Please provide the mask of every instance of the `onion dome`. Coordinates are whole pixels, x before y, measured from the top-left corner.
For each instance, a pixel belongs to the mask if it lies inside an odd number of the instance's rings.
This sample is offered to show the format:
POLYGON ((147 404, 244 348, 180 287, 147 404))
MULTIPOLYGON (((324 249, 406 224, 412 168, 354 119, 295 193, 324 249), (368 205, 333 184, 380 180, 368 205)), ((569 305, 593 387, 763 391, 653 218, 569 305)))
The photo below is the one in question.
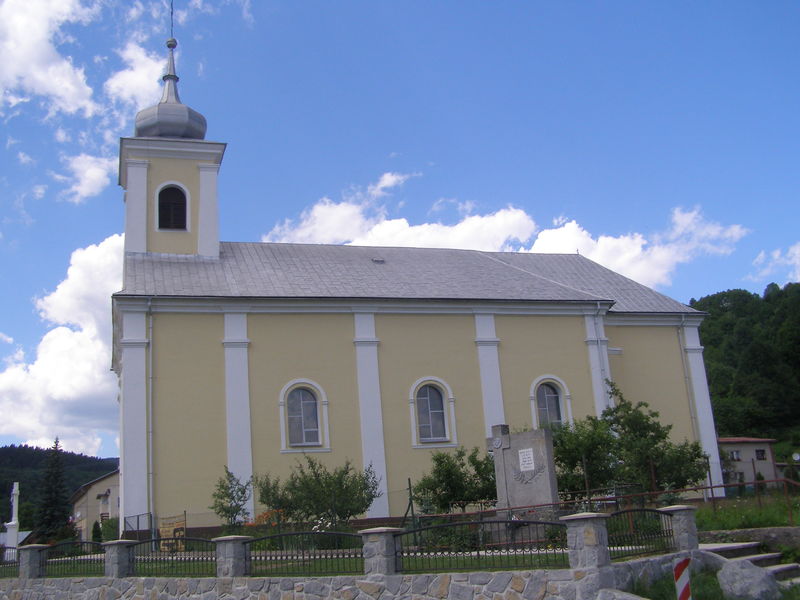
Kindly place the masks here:
POLYGON ((165 43, 169 50, 167 71, 163 76, 164 85, 162 98, 157 105, 143 109, 136 115, 135 124, 135 137, 166 137, 173 138, 204 139, 207 127, 206 119, 203 115, 181 102, 178 94, 177 83, 179 79, 175 72, 174 54, 173 50, 177 45, 177 41, 172 37, 165 43))

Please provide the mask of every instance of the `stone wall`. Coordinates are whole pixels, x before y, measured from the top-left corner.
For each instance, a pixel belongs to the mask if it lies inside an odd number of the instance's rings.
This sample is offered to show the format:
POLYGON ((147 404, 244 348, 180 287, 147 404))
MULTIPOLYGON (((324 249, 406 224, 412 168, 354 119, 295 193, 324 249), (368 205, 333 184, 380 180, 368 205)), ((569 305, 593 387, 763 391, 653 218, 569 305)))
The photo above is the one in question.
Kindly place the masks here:
POLYGON ((238 600, 435 600, 596 600, 604 590, 629 589, 634 579, 656 577, 668 571, 676 558, 691 554, 699 565, 708 560, 698 549, 693 507, 677 506, 661 510, 671 515, 673 540, 678 552, 670 555, 615 564, 611 563, 605 522, 607 514, 585 513, 561 517, 567 528, 569 568, 562 569, 432 574, 413 574, 395 573, 399 529, 377 528, 362 531, 365 574, 359 576, 284 578, 246 577, 245 543, 248 538, 233 536, 215 539, 217 550, 217 578, 143 578, 134 576, 133 542, 123 540, 105 543, 105 578, 43 578, 42 553, 46 546, 27 546, 20 549, 20 578, 0 580, 0 600, 212 600, 219 598, 238 600))
POLYGON ((729 542, 747 542, 756 541, 762 543, 772 552, 777 552, 781 550, 781 546, 796 548, 800 548, 800 527, 775 527, 717 531, 704 531, 699 533, 700 542, 706 543, 729 542))

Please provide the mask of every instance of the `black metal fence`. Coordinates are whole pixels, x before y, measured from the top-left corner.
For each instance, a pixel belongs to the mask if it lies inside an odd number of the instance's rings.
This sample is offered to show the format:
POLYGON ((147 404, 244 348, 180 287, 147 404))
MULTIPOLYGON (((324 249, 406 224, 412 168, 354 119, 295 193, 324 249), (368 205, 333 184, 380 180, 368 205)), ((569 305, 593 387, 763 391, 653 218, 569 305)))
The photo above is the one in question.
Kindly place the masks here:
POLYGON ((53 545, 42 552, 42 559, 44 563, 44 572, 46 577, 71 577, 104 576, 104 549, 101 543, 88 541, 86 542, 65 542, 53 545))
POLYGON ((0 578, 14 578, 18 576, 19 568, 18 555, 16 551, 12 551, 0 548, 0 578))
POLYGON ((653 509, 632 509, 614 512, 607 520, 609 550, 612 560, 636 556, 672 552, 674 548, 671 515, 653 509))
POLYGON ((197 538, 174 537, 148 540, 136 543, 132 546, 134 557, 134 574, 139 577, 216 577, 216 544, 210 540, 197 538))
POLYGON ((561 523, 542 521, 514 520, 493 520, 444 523, 405 531, 400 535, 401 548, 396 554, 396 570, 407 573, 473 570, 568 568, 566 525, 561 523))
POLYGON ((358 534, 337 532, 297 532, 266 536, 254 539, 244 544, 250 550, 244 554, 248 557, 248 573, 253 576, 281 576, 304 575, 312 576, 346 574, 364 574, 364 568, 362 536, 358 534))

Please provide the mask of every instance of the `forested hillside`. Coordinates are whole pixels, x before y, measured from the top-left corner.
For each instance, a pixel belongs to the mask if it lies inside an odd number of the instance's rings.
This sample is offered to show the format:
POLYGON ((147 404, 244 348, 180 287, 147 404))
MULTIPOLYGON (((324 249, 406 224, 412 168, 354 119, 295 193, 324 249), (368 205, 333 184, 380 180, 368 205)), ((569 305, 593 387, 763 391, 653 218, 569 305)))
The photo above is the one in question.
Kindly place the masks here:
POLYGON ((762 436, 778 438, 781 442, 775 450, 779 460, 800 446, 800 283, 791 283, 782 288, 770 283, 762 296, 742 290, 731 290, 690 301, 691 307, 709 313, 700 329, 718 436, 762 436))
MULTIPOLYGON (((35 496, 44 468, 48 450, 24 445, 0 446, 0 524, 9 521, 11 516, 10 498, 13 482, 18 481, 20 485, 20 520, 22 529, 30 528, 35 496)), ((117 468, 118 458, 99 458, 67 452, 63 452, 64 477, 69 493, 86 483, 117 468)))

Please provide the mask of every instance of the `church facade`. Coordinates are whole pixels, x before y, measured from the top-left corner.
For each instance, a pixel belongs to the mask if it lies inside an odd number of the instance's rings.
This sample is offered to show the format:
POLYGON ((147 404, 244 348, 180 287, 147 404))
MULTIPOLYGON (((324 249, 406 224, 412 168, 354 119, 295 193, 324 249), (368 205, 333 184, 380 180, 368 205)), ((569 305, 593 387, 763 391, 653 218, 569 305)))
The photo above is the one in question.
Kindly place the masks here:
MULTIPOLYGON (((646 402, 673 426, 673 439, 699 441, 710 458, 713 483, 722 482, 715 433, 698 331, 703 314, 578 255, 552 255, 437 249, 219 242, 217 181, 226 145, 205 140, 206 119, 179 100, 170 39, 162 102, 137 114, 135 136, 120 140, 120 184, 125 190, 125 256, 123 289, 113 296, 114 344, 113 367, 120 380, 120 514, 131 522, 144 515, 157 519, 187 512, 192 527, 219 524, 209 509, 212 491, 225 466, 244 480, 255 474, 287 475, 305 453, 332 467, 349 460, 357 467, 371 465, 380 479, 381 494, 368 516, 399 515, 406 510, 408 481, 429 470, 431 451, 461 446, 482 448, 493 424, 508 424, 513 429, 545 427, 600 413, 611 403, 605 381, 614 380, 629 399, 646 402)), ((262 510, 251 500, 250 515, 262 510)))

